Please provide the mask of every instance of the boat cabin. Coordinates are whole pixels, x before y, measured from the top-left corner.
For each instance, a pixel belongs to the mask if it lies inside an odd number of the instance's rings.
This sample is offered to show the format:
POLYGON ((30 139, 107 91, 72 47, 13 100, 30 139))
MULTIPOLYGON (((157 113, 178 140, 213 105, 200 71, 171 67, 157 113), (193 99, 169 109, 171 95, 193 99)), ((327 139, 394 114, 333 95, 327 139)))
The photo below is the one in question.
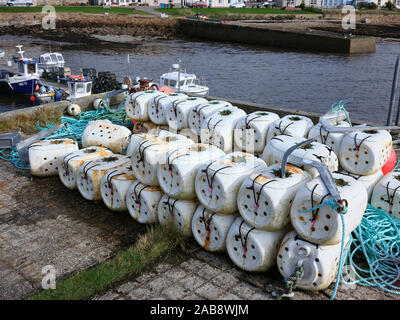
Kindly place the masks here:
POLYGON ((54 53, 49 52, 51 53, 45 53, 39 56, 39 66, 40 68, 59 67, 64 67, 65 63, 65 61, 61 53, 53 52, 54 53))
POLYGON ((68 87, 70 94, 70 98, 72 98, 73 99, 91 95, 92 85, 92 80, 90 77, 74 76, 70 76, 67 82, 68 83, 68 87))
POLYGON ((178 88, 178 79, 179 81, 179 86, 182 87, 192 85, 199 84, 199 79, 193 74, 189 74, 184 71, 179 71, 179 66, 177 65, 173 65, 172 69, 168 73, 164 73, 160 78, 160 87, 163 86, 167 86, 173 88, 178 88))
POLYGON ((16 64, 18 76, 34 76, 38 77, 39 75, 38 66, 38 62, 36 59, 32 58, 15 58, 14 61, 16 64))

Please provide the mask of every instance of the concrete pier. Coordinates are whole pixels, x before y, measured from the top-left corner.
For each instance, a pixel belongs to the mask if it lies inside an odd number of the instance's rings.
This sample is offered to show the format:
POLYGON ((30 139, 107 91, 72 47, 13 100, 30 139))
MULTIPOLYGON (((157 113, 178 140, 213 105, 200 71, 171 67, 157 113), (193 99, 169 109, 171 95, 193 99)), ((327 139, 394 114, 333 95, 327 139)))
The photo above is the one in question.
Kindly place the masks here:
POLYGON ((349 54, 372 53, 376 51, 376 41, 374 37, 354 36, 350 37, 337 33, 321 31, 303 32, 288 31, 242 26, 239 24, 213 23, 185 19, 181 19, 180 24, 182 32, 187 36, 214 41, 224 41, 266 46, 296 49, 310 51, 328 52, 349 54))

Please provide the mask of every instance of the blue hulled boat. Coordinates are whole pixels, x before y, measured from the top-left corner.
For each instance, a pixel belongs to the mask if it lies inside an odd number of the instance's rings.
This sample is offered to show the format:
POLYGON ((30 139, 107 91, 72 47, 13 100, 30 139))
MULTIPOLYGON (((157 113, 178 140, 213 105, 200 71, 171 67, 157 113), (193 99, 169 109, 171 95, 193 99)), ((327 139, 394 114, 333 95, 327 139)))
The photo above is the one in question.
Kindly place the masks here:
POLYGON ((17 67, 17 72, 13 72, 6 70, 0 70, 0 93, 15 94, 33 94, 36 86, 39 80, 38 64, 38 60, 31 58, 25 58, 23 55, 24 51, 21 50, 22 46, 18 45, 20 57, 15 57, 14 61, 17 67))

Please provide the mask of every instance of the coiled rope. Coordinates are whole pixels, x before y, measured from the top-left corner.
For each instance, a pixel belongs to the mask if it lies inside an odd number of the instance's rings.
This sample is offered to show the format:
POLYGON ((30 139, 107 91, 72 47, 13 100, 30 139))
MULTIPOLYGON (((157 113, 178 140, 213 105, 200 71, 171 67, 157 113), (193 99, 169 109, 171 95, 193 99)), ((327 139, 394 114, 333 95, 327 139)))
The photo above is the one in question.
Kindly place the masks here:
POLYGON ((332 104, 331 107, 331 111, 335 113, 339 113, 342 109, 345 114, 347 121, 350 125, 351 126, 352 126, 352 122, 351 121, 348 113, 344 106, 344 105, 352 100, 350 97, 349 99, 343 100, 339 100, 341 101, 332 104))
POLYGON ((3 160, 11 162, 16 168, 25 170, 29 170, 31 168, 23 166, 18 153, 16 150, 16 148, 11 148, 13 149, 0 149, 0 159, 3 160))

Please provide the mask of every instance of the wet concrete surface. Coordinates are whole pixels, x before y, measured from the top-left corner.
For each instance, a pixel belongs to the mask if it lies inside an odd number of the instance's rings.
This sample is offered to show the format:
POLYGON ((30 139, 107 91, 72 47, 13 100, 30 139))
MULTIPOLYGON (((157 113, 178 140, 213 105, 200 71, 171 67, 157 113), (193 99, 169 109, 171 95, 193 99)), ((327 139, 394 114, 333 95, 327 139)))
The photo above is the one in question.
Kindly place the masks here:
POLYGON ((58 280, 78 271, 89 268, 113 256, 120 250, 134 243, 137 235, 145 230, 143 226, 135 223, 128 213, 118 213, 108 210, 101 201, 90 202, 84 199, 78 191, 71 191, 65 188, 58 177, 46 178, 34 178, 26 171, 16 169, 10 164, 0 160, 0 299, 19 299, 27 297, 41 288, 42 279, 45 275, 41 273, 43 267, 49 265, 54 266, 58 280))

